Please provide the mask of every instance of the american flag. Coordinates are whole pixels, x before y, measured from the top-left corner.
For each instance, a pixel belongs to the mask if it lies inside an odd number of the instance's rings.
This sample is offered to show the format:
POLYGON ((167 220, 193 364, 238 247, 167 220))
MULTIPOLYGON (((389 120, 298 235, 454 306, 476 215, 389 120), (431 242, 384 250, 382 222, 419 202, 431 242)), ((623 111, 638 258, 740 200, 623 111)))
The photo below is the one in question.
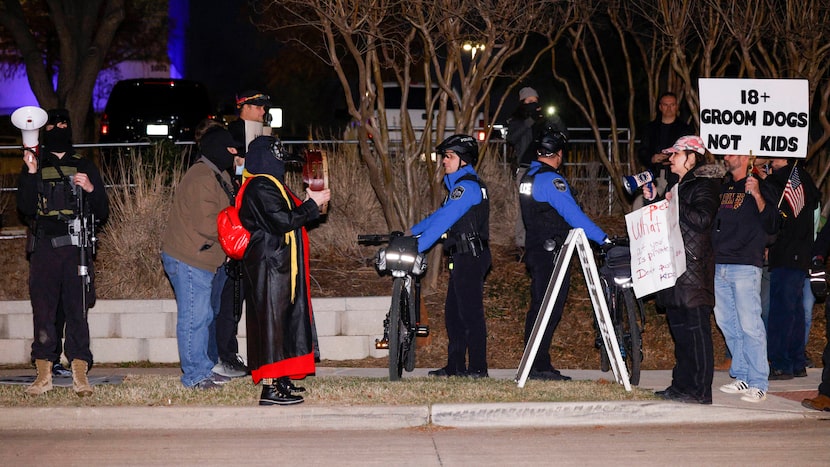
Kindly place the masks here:
POLYGON ((794 167, 787 182, 783 194, 792 210, 794 217, 797 217, 804 206, 805 202, 804 190, 798 173, 799 171, 797 167, 794 167))

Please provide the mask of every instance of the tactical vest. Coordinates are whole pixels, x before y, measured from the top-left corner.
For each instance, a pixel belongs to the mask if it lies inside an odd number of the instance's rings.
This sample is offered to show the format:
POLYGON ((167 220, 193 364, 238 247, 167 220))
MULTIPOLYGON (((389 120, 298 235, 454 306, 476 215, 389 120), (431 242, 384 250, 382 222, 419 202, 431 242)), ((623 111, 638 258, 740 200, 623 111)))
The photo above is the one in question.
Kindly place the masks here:
MULTIPOLYGON (((481 202, 471 207, 447 232, 447 238, 444 243, 444 248, 452 254, 456 252, 464 253, 470 252, 476 253, 488 247, 489 233, 489 199, 487 187, 479 178, 472 174, 467 174, 457 180, 456 185, 463 181, 467 180, 476 182, 480 187, 482 198, 481 202)), ((448 201, 449 195, 445 198, 444 205, 448 201)))
POLYGON ((554 240, 559 247, 564 243, 571 227, 550 203, 535 200, 532 195, 532 189, 536 175, 546 172, 556 172, 552 167, 543 164, 540 169, 531 175, 527 174, 522 178, 519 189, 521 210, 526 232, 525 245, 528 250, 535 249, 543 249, 546 240, 554 240))
POLYGON ((38 184, 38 199, 37 212, 38 220, 65 220, 77 217, 77 200, 74 187, 71 181, 71 177, 78 173, 77 162, 81 159, 81 155, 68 155, 61 159, 50 155, 44 156, 44 163, 40 171, 41 178, 38 184))

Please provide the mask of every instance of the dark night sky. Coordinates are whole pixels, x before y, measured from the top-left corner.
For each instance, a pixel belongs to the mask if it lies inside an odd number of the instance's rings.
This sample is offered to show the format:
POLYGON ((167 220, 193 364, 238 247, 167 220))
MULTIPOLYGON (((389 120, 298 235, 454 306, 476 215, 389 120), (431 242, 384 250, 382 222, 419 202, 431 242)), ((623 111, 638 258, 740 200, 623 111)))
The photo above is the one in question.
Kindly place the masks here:
POLYGON ((191 2, 190 13, 190 22, 187 35, 188 51, 186 78, 204 82, 211 92, 214 106, 232 106, 236 93, 248 89, 265 90, 266 78, 263 74, 261 66, 269 58, 274 56, 279 47, 276 42, 264 40, 251 23, 248 16, 245 0, 200 0, 191 2))

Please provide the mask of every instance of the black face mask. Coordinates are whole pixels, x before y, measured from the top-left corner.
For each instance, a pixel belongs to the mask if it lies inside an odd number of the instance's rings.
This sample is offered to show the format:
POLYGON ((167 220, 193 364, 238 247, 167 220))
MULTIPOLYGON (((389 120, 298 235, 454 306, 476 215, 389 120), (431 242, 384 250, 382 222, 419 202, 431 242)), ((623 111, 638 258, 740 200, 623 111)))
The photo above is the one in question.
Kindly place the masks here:
POLYGON ((67 152, 72 149, 71 130, 67 128, 56 127, 48 131, 45 131, 43 135, 43 145, 47 151, 57 153, 67 152))
POLYGON ((526 103, 521 104, 521 107, 526 116, 534 118, 540 115, 540 110, 541 108, 538 102, 532 102, 526 103))

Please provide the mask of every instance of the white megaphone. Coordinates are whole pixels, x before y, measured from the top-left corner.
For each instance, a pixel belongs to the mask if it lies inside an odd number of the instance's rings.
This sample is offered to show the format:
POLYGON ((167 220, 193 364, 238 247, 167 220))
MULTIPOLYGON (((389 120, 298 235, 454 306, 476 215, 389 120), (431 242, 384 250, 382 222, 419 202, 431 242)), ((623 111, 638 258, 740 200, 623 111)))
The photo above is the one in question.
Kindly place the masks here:
POLYGON ((14 111, 11 116, 11 121, 13 125, 22 131, 22 141, 24 148, 36 148, 39 143, 39 129, 45 125, 48 119, 47 112, 41 108, 36 106, 24 106, 14 111))
POLYGON ((654 179, 654 174, 649 170, 630 176, 623 176, 622 180, 623 182, 623 186, 629 195, 631 195, 642 186, 652 182, 654 179))

